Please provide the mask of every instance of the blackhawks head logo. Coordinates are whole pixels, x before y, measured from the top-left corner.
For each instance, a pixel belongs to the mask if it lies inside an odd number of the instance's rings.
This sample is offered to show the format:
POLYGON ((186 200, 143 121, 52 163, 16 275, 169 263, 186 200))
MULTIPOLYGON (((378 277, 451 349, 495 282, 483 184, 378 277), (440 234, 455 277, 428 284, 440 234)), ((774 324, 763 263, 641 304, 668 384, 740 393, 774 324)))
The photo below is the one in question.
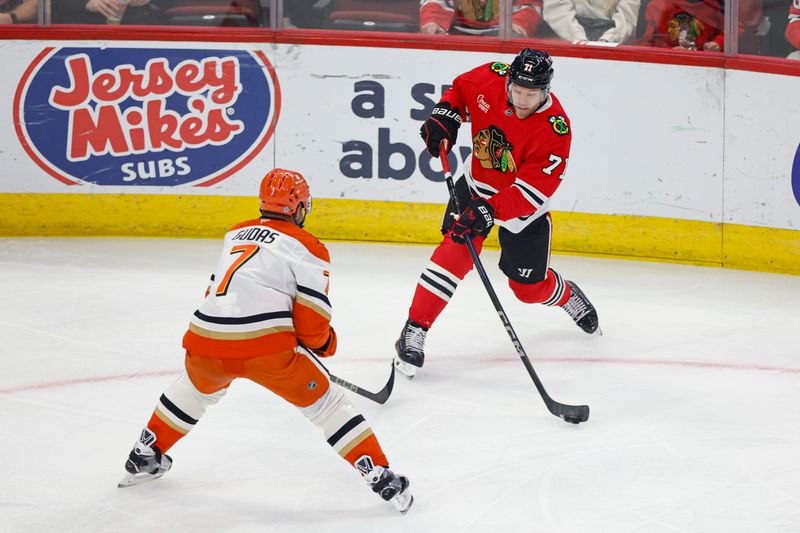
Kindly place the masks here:
POLYGON ((480 130, 477 135, 473 138, 473 155, 480 163, 483 168, 498 170, 502 172, 516 172, 517 168, 512 155, 512 146, 508 141, 505 134, 501 130, 494 126, 490 126, 488 129, 480 130))
POLYGON ((561 115, 549 116, 548 119, 551 124, 554 131, 557 135, 562 136, 569 134, 569 126, 564 116, 561 115))
POLYGON ((668 23, 668 27, 667 31, 672 44, 691 49, 695 49, 697 45, 697 40, 704 28, 703 23, 692 15, 684 12, 679 12, 668 23))

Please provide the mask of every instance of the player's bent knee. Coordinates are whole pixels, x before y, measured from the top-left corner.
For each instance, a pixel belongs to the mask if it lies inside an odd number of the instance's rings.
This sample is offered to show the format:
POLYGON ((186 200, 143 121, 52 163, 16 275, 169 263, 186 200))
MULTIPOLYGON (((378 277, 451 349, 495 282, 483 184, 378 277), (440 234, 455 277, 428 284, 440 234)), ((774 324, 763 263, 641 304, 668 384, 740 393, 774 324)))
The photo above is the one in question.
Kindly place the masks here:
POLYGON ((531 304, 544 302, 549 298, 552 292, 551 284, 545 280, 532 284, 523 284, 509 279, 509 286, 515 295, 517 299, 525 303, 531 304))
POLYGON ((185 373, 169 386, 164 392, 160 403, 165 403, 164 398, 191 418, 199 419, 208 407, 218 402, 220 398, 226 394, 228 388, 224 388, 212 394, 206 394, 199 391, 192 382, 187 374, 185 373))
POLYGON ((328 390, 322 397, 313 404, 300 410, 313 423, 324 431, 326 438, 328 438, 339 430, 351 420, 359 415, 342 390, 338 385, 331 384, 328 390))

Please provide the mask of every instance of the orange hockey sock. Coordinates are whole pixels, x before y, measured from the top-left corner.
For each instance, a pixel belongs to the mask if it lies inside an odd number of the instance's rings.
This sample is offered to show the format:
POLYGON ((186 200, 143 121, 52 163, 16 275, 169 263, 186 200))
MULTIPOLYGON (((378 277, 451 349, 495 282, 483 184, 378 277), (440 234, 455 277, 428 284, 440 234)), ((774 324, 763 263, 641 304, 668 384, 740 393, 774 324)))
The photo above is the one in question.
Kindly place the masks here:
POLYGON ((370 434, 354 447, 343 457, 347 461, 355 467, 358 468, 357 462, 364 456, 369 456, 374 466, 381 466, 388 467, 389 463, 377 439, 370 429, 370 434))
POLYGON ((157 409, 151 417, 147 426, 156 436, 156 440, 155 444, 162 453, 166 453, 177 441, 188 433, 188 430, 184 430, 171 423, 168 419, 160 417, 157 409))

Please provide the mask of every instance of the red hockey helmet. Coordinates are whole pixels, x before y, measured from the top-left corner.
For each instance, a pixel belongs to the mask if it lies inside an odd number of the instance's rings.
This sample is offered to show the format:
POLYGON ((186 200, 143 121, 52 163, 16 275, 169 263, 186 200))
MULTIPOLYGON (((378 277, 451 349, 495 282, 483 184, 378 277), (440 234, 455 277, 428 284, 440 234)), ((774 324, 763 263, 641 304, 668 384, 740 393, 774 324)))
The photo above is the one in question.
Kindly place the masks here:
POLYGON ((270 171, 261 181, 259 195, 261 210, 264 212, 277 214, 285 216, 294 216, 298 209, 302 209, 306 215, 311 209, 311 197, 309 188, 305 179, 300 173, 283 169, 277 168, 270 171))

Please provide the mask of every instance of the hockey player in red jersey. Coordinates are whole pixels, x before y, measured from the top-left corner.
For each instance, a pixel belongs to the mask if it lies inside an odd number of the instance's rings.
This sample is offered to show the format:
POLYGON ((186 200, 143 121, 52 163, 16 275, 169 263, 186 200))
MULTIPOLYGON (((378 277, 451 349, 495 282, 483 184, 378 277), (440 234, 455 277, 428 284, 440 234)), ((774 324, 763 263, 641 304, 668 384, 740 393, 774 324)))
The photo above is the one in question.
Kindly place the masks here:
POLYGON ((165 390, 125 465, 128 474, 119 485, 123 487, 160 477, 170 469, 173 460, 165 453, 195 426, 206 410, 223 396, 234 379, 247 378, 265 387, 297 407, 313 423, 320 428, 335 451, 360 472, 375 492, 405 513, 413 502, 407 478, 391 471, 387 459, 372 430, 361 414, 356 411, 341 388, 330 381, 326 372, 310 352, 321 358, 334 355, 337 347, 336 333, 330 324, 331 305, 327 297, 330 267, 328 249, 302 227, 311 206, 310 190, 303 176, 293 171, 274 169, 264 177, 260 186, 260 218, 243 222, 235 226, 225 235, 223 251, 202 304, 192 316, 182 344, 186 351, 184 373, 165 390))
POLYGON ((396 368, 411 377, 424 364, 424 343, 427 332, 452 297, 459 283, 473 266, 465 241, 470 238, 479 254, 484 240, 495 223, 500 226, 499 239, 502 250, 499 265, 516 297, 524 303, 539 303, 563 308, 581 329, 589 334, 599 331, 597 311, 574 282, 565 280, 549 266, 552 225, 549 210, 550 199, 562 181, 568 162, 571 139, 570 119, 549 87, 553 76, 552 60, 546 52, 525 48, 510 65, 495 62, 480 66, 457 77, 420 129, 430 155, 438 157, 442 140, 451 148, 464 118, 470 116, 473 147, 471 164, 455 186, 462 212, 458 213, 452 200, 447 207, 441 229, 444 236, 419 279, 406 323, 396 344, 396 368))

